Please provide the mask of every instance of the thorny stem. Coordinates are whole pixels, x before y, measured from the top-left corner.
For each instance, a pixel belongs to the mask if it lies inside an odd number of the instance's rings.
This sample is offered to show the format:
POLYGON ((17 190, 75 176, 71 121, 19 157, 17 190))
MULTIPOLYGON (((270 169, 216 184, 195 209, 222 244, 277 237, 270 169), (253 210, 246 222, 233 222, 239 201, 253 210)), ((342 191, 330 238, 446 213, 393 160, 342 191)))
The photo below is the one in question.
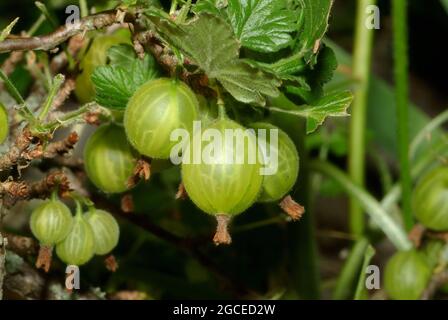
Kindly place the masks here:
POLYGON ((230 235, 228 231, 228 227, 230 220, 230 216, 229 216, 225 214, 219 214, 216 216, 217 224, 217 228, 213 240, 216 246, 223 244, 231 244, 232 240, 230 235))

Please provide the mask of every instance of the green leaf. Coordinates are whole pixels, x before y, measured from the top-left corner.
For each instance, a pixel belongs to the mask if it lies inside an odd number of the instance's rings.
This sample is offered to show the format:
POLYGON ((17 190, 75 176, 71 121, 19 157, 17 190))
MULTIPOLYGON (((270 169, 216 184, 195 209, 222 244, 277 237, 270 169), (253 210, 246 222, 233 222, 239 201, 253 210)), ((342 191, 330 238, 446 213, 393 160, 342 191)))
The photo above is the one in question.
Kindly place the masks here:
POLYGON ((237 100, 246 103, 255 103, 263 106, 266 102, 264 96, 278 96, 278 92, 277 88, 281 83, 272 76, 265 73, 258 69, 251 67, 238 58, 239 54, 239 44, 233 34, 231 26, 222 19, 208 14, 201 14, 189 23, 175 26, 157 18, 152 18, 165 40, 180 50, 189 57, 192 62, 198 66, 206 73, 209 78, 218 80, 229 93, 237 100))
POLYGON ((282 80, 288 80, 298 82, 304 85, 309 91, 310 89, 307 84, 302 81, 304 81, 304 77, 300 75, 294 75, 305 70, 307 66, 304 60, 300 58, 297 54, 296 54, 289 57, 281 59, 274 63, 265 63, 250 59, 244 59, 245 62, 254 67, 256 67, 264 71, 273 75, 282 80))
POLYGON ((240 60, 236 60, 224 68, 220 72, 218 79, 225 89, 241 102, 246 103, 251 103, 253 102, 259 105, 265 105, 265 99, 263 95, 272 96, 278 95, 277 87, 281 84, 277 79, 264 73, 261 71, 252 67, 240 60))
POLYGON ((290 33, 296 30, 296 17, 295 12, 286 9, 286 2, 283 0, 248 0, 244 1, 236 0, 229 0, 226 12, 228 19, 232 26, 237 37, 241 42, 243 46, 256 51, 263 52, 275 52, 289 45, 292 40, 290 33))
POLYGON ((308 62, 313 54, 317 53, 316 49, 320 43, 328 28, 328 22, 333 2, 333 0, 298 0, 302 10, 303 10, 303 27, 299 35, 299 42, 298 51, 308 62))
POLYGON ((225 8, 226 4, 227 6, 226 0, 198 0, 194 6, 193 8, 193 12, 197 14, 204 13, 208 13, 212 14, 216 16, 221 16, 222 14, 221 9, 225 8))
POLYGON ((310 105, 302 106, 297 106, 290 101, 284 96, 280 96, 280 97, 271 101, 270 111, 284 113, 306 118, 307 120, 307 134, 314 132, 324 122, 327 117, 341 117, 348 116, 347 110, 353 99, 353 94, 349 91, 335 91, 324 96, 311 106, 310 105), (289 106, 284 105, 289 103, 289 106))
POLYGON ((0 34, 0 42, 4 41, 9 35, 11 32, 16 23, 18 22, 19 18, 17 18, 11 22, 0 34))
POLYGON ((111 65, 98 67, 93 73, 92 80, 95 86, 96 95, 95 99, 97 103, 105 107, 113 109, 124 109, 135 91, 143 84, 150 80, 157 78, 159 74, 153 57, 147 54, 143 60, 136 58, 134 52, 129 50, 131 46, 123 45, 111 47, 108 52, 111 65))
POLYGON ((110 65, 120 66, 126 68, 131 68, 135 62, 136 58, 135 52, 132 46, 124 44, 120 44, 122 45, 115 45, 108 49, 107 54, 108 58, 110 61, 110 65))
POLYGON ((366 250, 364 254, 364 258, 356 290, 354 300, 359 300, 364 299, 366 291, 365 283, 366 275, 366 270, 369 264, 375 253, 375 249, 370 245, 369 245, 366 250))

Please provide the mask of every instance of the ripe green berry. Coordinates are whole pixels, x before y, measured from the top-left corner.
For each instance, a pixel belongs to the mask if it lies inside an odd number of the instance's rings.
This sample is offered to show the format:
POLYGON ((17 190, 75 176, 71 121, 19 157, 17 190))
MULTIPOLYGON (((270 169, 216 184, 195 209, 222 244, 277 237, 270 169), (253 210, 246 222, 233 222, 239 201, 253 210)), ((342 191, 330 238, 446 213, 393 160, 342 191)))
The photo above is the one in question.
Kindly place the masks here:
POLYGON ((128 190, 128 182, 134 171, 136 160, 133 154, 131 146, 128 142, 123 128, 117 125, 111 124, 100 126, 95 132, 87 141, 84 151, 84 158, 86 173, 95 186, 107 193, 120 193, 128 190))
POLYGON ((444 231, 448 230, 448 167, 439 167, 426 174, 418 184, 414 191, 413 200, 413 210, 418 220, 425 226, 430 229, 438 231, 444 231))
MULTIPOLYGON (((282 199, 293 187, 297 179, 299 171, 299 155, 293 142, 285 132, 274 126, 268 123, 256 123, 249 126, 254 129, 255 129, 257 134, 259 129, 265 129, 267 145, 260 144, 260 139, 258 142, 263 156, 270 155, 272 158, 271 147, 273 152, 277 154, 278 158, 278 167, 276 173, 271 175, 264 175, 262 190, 258 199, 259 202, 273 202, 282 199), (269 130, 278 130, 278 141, 277 146, 271 144, 269 130)), ((264 166, 270 166, 267 162, 264 166)))
POLYGON ((389 261, 386 267, 385 274, 385 290, 390 297, 396 300, 416 300, 420 298, 426 288, 431 276, 431 270, 428 264, 425 260, 422 254, 414 250, 397 252, 389 261))
POLYGON ((78 207, 77 212, 74 218, 72 229, 65 239, 56 246, 56 253, 61 260, 69 265, 75 265, 79 266, 84 264, 92 258, 95 252, 95 241, 92 229, 90 225, 82 213, 79 204, 78 207))
POLYGON ((0 144, 2 144, 6 139, 8 135, 9 126, 8 121, 8 114, 6 110, 6 109, 2 103, 0 103, 0 144))
POLYGON ((119 226, 117 222, 113 216, 109 213, 103 210, 98 210, 92 207, 86 214, 86 218, 92 229, 94 237, 95 243, 95 254, 100 255, 104 255, 108 253, 114 249, 118 242, 120 233, 119 226))
MULTIPOLYGON (((244 163, 237 163, 236 161, 225 163, 219 161, 231 154, 236 154, 235 149, 235 138, 233 138, 233 149, 229 148, 231 142, 228 135, 224 134, 226 129, 235 130, 245 130, 245 128, 235 122, 225 118, 220 118, 209 126, 206 130, 213 129, 220 134, 222 138, 222 142, 216 152, 221 155, 212 159, 215 163, 211 162, 201 161, 198 165, 191 161, 182 163, 182 180, 189 196, 194 203, 202 210, 209 214, 217 216, 218 222, 218 232, 214 239, 217 244, 224 243, 230 243, 231 239, 226 231, 226 225, 230 216, 234 216, 240 214, 252 205, 255 201, 261 189, 263 178, 260 174, 261 163, 257 153, 254 163, 248 162, 250 150, 257 150, 255 136, 249 134, 243 149, 244 155, 244 163)), ((202 148, 204 151, 211 142, 203 142, 202 148)))
POLYGON ((165 159, 169 158, 172 147, 176 145, 177 141, 170 141, 171 133, 176 129, 185 129, 191 133, 193 126, 193 121, 197 119, 198 113, 198 102, 195 95, 188 86, 179 80, 171 79, 157 79, 149 82, 141 86, 134 94, 127 106, 124 117, 124 124, 127 136, 130 142, 135 149, 144 155, 152 158, 165 159))
POLYGON ((69 233, 72 227, 73 219, 72 215, 68 207, 63 203, 54 197, 50 200, 46 201, 37 207, 32 213, 30 221, 30 227, 33 234, 39 241, 41 245, 50 247, 64 240, 69 233))

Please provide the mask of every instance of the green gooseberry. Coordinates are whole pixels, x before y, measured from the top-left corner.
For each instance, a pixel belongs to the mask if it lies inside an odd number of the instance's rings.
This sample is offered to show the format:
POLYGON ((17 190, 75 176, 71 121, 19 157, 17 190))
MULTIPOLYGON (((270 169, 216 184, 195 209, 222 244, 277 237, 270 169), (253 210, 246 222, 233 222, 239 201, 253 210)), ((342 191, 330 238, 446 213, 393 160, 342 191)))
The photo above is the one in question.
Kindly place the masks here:
POLYGON ((132 148, 128 142, 124 130, 121 126, 114 124, 106 124, 97 129, 89 138, 85 146, 84 153, 84 162, 87 175, 96 187, 107 193, 120 193, 128 190, 128 183, 134 172, 136 161, 132 148))
POLYGON ((175 129, 184 129, 191 133, 193 129, 193 122, 198 118, 198 102, 196 96, 186 84, 176 79, 160 78, 162 79, 152 80, 143 85, 134 93, 127 106, 124 117, 124 125, 128 139, 133 147, 142 154, 148 157, 159 159, 169 159, 171 150, 178 142, 170 140, 171 134, 175 129))

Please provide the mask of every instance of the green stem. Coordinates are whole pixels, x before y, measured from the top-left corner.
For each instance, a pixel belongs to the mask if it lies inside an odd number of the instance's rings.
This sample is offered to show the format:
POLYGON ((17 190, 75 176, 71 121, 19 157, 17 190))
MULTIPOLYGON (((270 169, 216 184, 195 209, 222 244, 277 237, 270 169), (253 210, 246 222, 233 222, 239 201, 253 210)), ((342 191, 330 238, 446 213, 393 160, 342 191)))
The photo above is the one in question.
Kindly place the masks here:
POLYGON ((170 15, 174 14, 177 9, 178 1, 176 0, 172 0, 170 9, 169 13, 170 15))
POLYGON ((0 79, 3 80, 8 91, 11 95, 16 101, 18 103, 24 106, 25 102, 23 98, 17 89, 14 85, 9 79, 3 72, 0 68, 0 79))
POLYGON ((316 160, 309 164, 309 168, 314 171, 319 172, 333 179, 341 185, 349 195, 358 201, 361 207, 368 213, 371 218, 382 230, 398 250, 407 250, 413 247, 405 232, 390 216, 383 208, 380 203, 361 187, 355 183, 339 169, 329 163, 316 160))
POLYGON ((65 80, 65 78, 62 74, 58 74, 54 79, 49 93, 46 101, 38 116, 38 120, 42 121, 43 120, 45 119, 48 114, 50 110, 54 100, 61 86, 65 80))
POLYGON ((353 294, 355 286, 355 282, 358 277, 360 268, 364 257, 364 253, 367 248, 369 244, 368 240, 365 238, 360 238, 355 244, 351 250, 349 255, 344 265, 340 274, 333 293, 333 300, 342 300, 351 298, 353 294))
MULTIPOLYGON (((364 186, 365 178, 365 163, 366 135, 365 131, 366 125, 366 116, 368 100, 368 95, 373 39, 373 29, 366 28, 365 23, 367 6, 376 4, 376 0, 358 0, 355 37, 353 59, 353 76, 358 84, 352 108, 352 113, 350 125, 350 142, 348 163, 350 176, 353 181, 361 186, 364 186)), ((350 199, 350 207, 349 226, 353 235, 360 236, 364 233, 365 224, 364 215, 361 208, 355 199, 350 199)))
POLYGON ((86 0, 79 0, 79 1, 81 16, 83 18, 87 16, 88 16, 89 12, 87 2, 86 0))
POLYGON ((28 31, 28 33, 27 31, 28 36, 33 36, 37 31, 45 20, 46 19, 44 14, 41 14, 38 19, 34 23, 28 31))
POLYGON ((407 32, 407 0, 394 0, 392 3, 394 46, 394 67, 396 94, 397 120, 397 125, 398 133, 397 138, 399 147, 400 173, 400 179, 402 191, 402 205, 403 217, 406 229, 410 230, 414 224, 411 206, 412 187, 409 154, 409 137, 408 84, 408 50, 407 43, 408 39, 407 32))
POLYGON ((81 116, 90 111, 95 107, 98 105, 94 102, 92 102, 85 105, 74 111, 67 113, 62 117, 61 118, 49 123, 44 125, 43 128, 49 131, 53 131, 59 127, 64 125, 66 124, 70 124, 79 119, 81 116))

